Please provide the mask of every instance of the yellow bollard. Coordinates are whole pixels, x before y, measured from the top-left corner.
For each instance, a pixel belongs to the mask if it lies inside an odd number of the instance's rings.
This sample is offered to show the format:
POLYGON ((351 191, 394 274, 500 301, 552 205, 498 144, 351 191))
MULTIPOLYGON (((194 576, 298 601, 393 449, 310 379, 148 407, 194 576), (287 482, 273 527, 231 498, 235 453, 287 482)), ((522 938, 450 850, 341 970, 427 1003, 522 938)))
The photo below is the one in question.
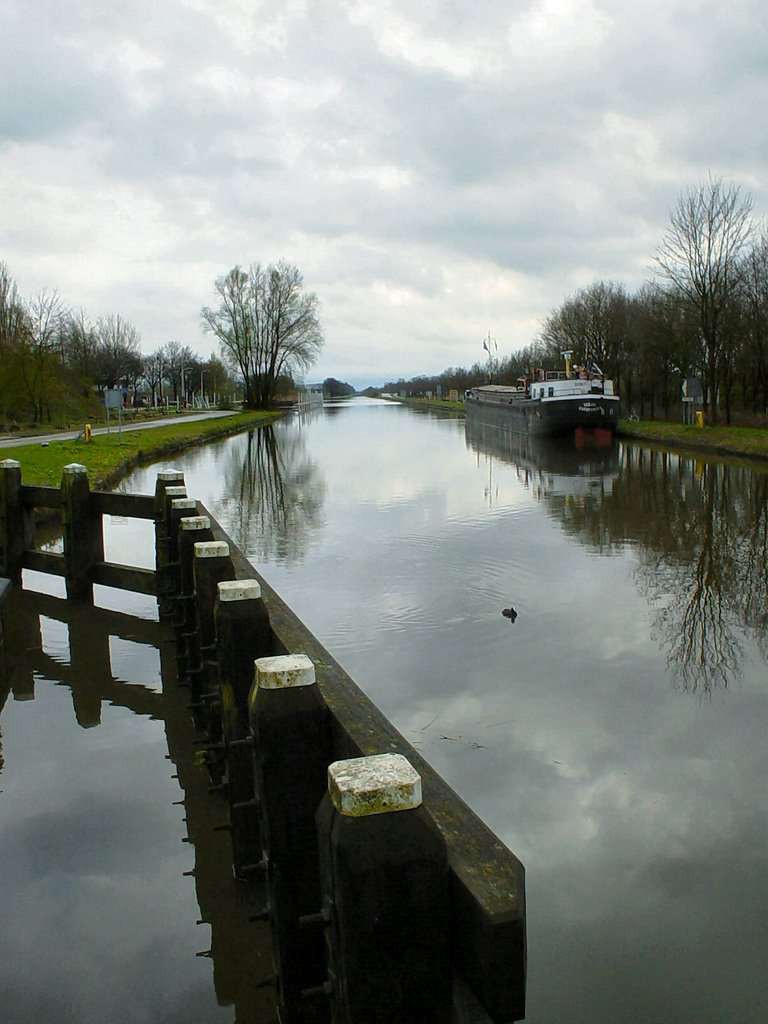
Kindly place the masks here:
POLYGON ((695 415, 695 425, 700 428, 704 428, 704 415, 703 411, 697 411, 695 415))
POLYGON ((83 434, 84 441, 89 442, 92 440, 92 431, 91 424, 85 422, 83 434))

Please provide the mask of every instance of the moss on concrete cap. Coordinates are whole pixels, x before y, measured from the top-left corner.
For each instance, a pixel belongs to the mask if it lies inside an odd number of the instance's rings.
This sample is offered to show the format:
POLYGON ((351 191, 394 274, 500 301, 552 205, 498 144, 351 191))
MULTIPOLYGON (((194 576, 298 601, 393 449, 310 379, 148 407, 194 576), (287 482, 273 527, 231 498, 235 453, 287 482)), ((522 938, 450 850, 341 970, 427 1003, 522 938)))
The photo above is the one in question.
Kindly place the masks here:
MULTIPOLYGON (((182 531, 193 531, 206 530, 210 529, 210 519, 206 516, 195 516, 191 517, 183 517, 180 521, 182 531)), ((176 507, 176 502, 174 502, 174 507, 176 507)))
POLYGON ((414 809, 421 805, 422 799, 421 777, 403 755, 390 753, 333 762, 328 768, 328 788, 333 804, 341 814, 354 817, 414 809))
POLYGON ((259 599, 261 596, 261 591, 260 584, 255 580, 241 580, 223 581, 218 583, 218 597, 221 602, 230 602, 259 599))
POLYGON ((315 668, 310 658, 302 653, 297 655, 281 655, 256 659, 255 664, 255 682, 257 687, 268 689, 290 688, 311 685, 315 683, 315 668))
POLYGON ((196 558, 203 558, 226 557, 229 555, 229 546, 227 542, 223 541, 208 541, 206 542, 196 542, 194 545, 194 554, 196 558))

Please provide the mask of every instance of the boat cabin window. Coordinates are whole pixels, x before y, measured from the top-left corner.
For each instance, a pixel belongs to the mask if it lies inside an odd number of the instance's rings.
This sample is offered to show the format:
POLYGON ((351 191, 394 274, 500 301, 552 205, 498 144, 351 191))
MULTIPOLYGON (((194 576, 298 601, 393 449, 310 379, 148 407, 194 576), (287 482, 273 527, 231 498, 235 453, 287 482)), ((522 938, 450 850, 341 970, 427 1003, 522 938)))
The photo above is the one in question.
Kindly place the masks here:
POLYGON ((548 391, 548 397, 554 397, 554 388, 549 386, 548 391))

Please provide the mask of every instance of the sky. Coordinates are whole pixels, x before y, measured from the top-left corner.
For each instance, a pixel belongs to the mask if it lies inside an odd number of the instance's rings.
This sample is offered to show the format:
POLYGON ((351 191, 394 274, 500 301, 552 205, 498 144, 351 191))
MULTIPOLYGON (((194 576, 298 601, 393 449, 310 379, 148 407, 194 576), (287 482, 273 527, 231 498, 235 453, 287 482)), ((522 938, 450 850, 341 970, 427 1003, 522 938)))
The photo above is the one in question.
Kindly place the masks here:
POLYGON ((300 268, 307 289, 318 295, 325 346, 307 381, 333 376, 359 387, 481 361, 489 334, 502 356, 532 342, 546 316, 569 296, 599 280, 622 282, 631 291, 653 276, 653 259, 680 193, 713 176, 738 184, 762 223, 768 209, 768 8, 763 0, 735 0, 730 6, 703 0, 525 0, 120 0, 2 0, 0 19, 0 253, 24 298, 56 290, 68 307, 97 317, 118 312, 138 328, 145 353, 176 340, 207 357, 217 346, 201 327, 200 308, 215 304, 214 281, 234 266, 287 260, 300 268))

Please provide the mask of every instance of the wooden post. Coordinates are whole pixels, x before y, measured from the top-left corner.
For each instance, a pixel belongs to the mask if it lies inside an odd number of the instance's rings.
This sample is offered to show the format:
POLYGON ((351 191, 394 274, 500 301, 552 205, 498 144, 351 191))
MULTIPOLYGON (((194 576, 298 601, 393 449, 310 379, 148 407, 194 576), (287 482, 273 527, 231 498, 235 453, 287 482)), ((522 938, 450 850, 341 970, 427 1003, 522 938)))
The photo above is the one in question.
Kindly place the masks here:
POLYGON ((192 516, 197 510, 197 501, 184 497, 176 497, 173 493, 177 488, 169 487, 165 490, 166 500, 164 519, 166 526, 166 534, 162 545, 164 549, 163 560, 162 580, 158 589, 165 596, 160 608, 161 617, 167 621, 174 617, 176 607, 173 598, 178 596, 180 585, 178 554, 178 537, 181 519, 185 516, 192 516))
MULTIPOLYGON (((208 516, 182 516, 179 521, 178 538, 177 542, 179 593, 171 599, 176 607, 173 623, 177 641, 179 672, 180 678, 189 684, 192 696, 198 701, 202 692, 201 678, 203 670, 197 626, 196 597, 194 590, 194 545, 197 540, 211 540, 213 536, 208 516)), ((174 513, 181 501, 173 501, 174 513)))
POLYGON ((18 461, 12 459, 0 460, 0 575, 17 581, 21 579, 23 555, 25 547, 25 529, 24 514, 21 498, 21 467, 18 461))
POLYGON ((176 497, 172 494, 177 488, 168 488, 166 492, 167 498, 167 514, 166 518, 168 533, 168 550, 169 564, 178 567, 179 555, 179 538, 181 518, 196 516, 198 507, 197 500, 185 497, 176 497))
POLYGON ((92 509, 87 469, 82 464, 72 463, 63 467, 61 484, 65 577, 67 598, 92 601, 93 595, 92 568, 96 562, 104 562, 104 547, 101 515, 92 509))
POLYGON ((317 814, 324 908, 329 922, 326 933, 330 974, 332 1024, 444 1024, 451 1019, 452 987, 449 942, 449 881, 446 842, 422 805, 420 776, 401 754, 385 754, 334 762, 328 769, 328 791, 317 814))
POLYGON ((315 814, 323 794, 332 745, 329 713, 316 685, 314 664, 304 655, 281 655, 256 660, 254 685, 250 700, 250 724, 253 735, 256 786, 261 802, 262 837, 265 846, 273 941, 281 1014, 292 1023, 328 1019, 326 1003, 302 998, 302 991, 320 986, 327 976, 322 928, 300 925, 299 918, 316 912, 320 898, 318 847, 315 814))
POLYGON ((183 475, 180 471, 171 469, 157 474, 154 501, 155 545, 156 556, 155 561, 158 609, 161 620, 166 620, 172 615, 172 607, 167 598, 172 582, 169 578, 168 566, 169 562, 168 512, 169 492, 172 488, 178 489, 174 496, 179 498, 187 496, 183 481, 183 475))
POLYGON ((258 862, 263 851, 257 802, 255 796, 252 746, 246 742, 249 735, 248 698, 254 677, 254 660, 273 654, 273 639, 268 613, 262 597, 259 583, 255 579, 221 581, 217 588, 217 599, 214 611, 223 739, 227 762, 226 773, 234 868, 236 876, 246 875, 243 869, 258 862))
POLYGON ((201 647, 205 653, 215 660, 215 621, 214 616, 219 583, 232 581, 235 575, 234 567, 227 542, 211 540, 196 540, 194 544, 194 558, 193 571, 194 591, 197 597, 197 607, 198 625, 201 647))
POLYGON ((178 559, 180 566, 180 592, 185 595, 194 594, 194 569, 195 547, 196 543, 214 540, 210 519, 206 516, 194 515, 181 517, 179 525, 178 544, 178 559))
POLYGON ((228 543, 223 541, 206 540, 194 542, 193 575, 193 586, 196 621, 195 627, 197 650, 201 672, 198 679, 199 706, 195 708, 209 737, 217 744, 223 738, 221 698, 217 675, 214 613, 218 582, 231 580, 234 575, 234 567, 230 556, 228 543))

